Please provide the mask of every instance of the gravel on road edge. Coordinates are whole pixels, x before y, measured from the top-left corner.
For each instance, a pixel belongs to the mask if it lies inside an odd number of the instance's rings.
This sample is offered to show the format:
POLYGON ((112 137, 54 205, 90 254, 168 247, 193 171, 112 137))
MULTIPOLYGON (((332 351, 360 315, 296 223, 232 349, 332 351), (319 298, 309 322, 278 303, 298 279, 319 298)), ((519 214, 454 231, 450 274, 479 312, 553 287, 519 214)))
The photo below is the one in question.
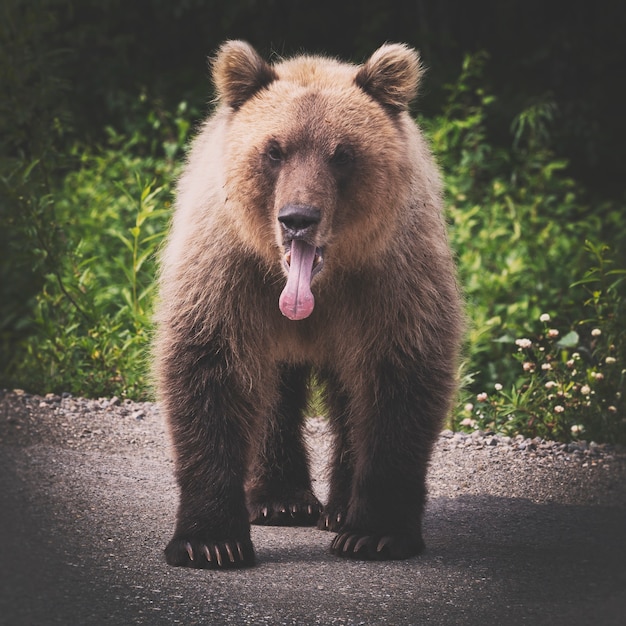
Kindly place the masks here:
MULTIPOLYGON (((614 475, 620 475, 626 462, 626 449, 621 446, 583 441, 564 443, 535 438, 511 437, 477 431, 468 433, 443 430, 435 448, 430 471, 430 494, 454 496, 461 492, 470 494, 477 492, 471 487, 477 476, 483 474, 479 489, 485 493, 485 479, 489 480, 487 468, 506 462, 512 466, 531 464, 556 476, 563 475, 561 485, 569 502, 603 503, 607 501, 615 506, 614 475), (594 475, 594 490, 586 490, 584 477, 594 475)), ((169 438, 158 404, 151 402, 135 402, 116 398, 87 399, 64 394, 31 395, 20 390, 8 391, 0 391, 0 443, 21 446, 40 444, 80 450, 95 450, 114 453, 136 450, 149 457, 162 456, 164 448, 169 459, 169 438)), ((517 482, 515 472, 511 472, 505 484, 490 484, 491 495, 521 496, 551 501, 550 494, 544 491, 555 489, 555 481, 537 481, 530 486, 523 470, 517 482)), ((329 445, 325 420, 319 416, 307 420, 307 430, 314 475, 320 484, 329 445)))

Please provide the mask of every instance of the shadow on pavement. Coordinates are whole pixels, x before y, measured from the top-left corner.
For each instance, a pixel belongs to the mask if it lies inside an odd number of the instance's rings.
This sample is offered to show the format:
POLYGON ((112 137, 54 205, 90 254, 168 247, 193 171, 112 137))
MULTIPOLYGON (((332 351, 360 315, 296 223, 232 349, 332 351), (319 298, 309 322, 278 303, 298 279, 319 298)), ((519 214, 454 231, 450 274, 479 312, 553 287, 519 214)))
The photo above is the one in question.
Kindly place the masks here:
POLYGON ((253 533, 259 565, 247 571, 219 573, 168 568, 161 553, 170 532, 176 495, 170 477, 165 477, 161 464, 91 453, 67 455, 57 450, 34 452, 25 461, 19 450, 0 447, 0 624, 297 624, 480 624, 621 625, 626 614, 626 510, 616 507, 533 502, 527 499, 465 495, 454 498, 437 498, 430 500, 425 521, 426 553, 420 557, 402 562, 366 563, 333 558, 327 550, 333 535, 311 528, 294 529, 255 527, 253 533))

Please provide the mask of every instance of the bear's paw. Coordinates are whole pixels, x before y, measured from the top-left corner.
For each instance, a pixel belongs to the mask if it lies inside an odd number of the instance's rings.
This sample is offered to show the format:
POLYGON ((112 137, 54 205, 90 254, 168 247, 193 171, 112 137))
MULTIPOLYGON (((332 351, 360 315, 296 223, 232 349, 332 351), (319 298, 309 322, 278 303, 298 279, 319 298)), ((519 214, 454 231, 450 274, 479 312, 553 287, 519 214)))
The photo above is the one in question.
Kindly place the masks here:
POLYGON ((254 550, 250 539, 238 540, 210 541, 194 538, 174 537, 165 549, 166 560, 169 565, 202 569, 228 569, 248 567, 254 565, 255 559, 254 550))
POLYGON ((279 498, 251 498, 248 504, 250 523, 257 525, 276 526, 313 526, 317 524, 322 510, 322 506, 318 499, 309 491, 289 497, 279 498))
POLYGON ((424 551, 425 545, 420 535, 416 537, 406 534, 387 535, 350 530, 346 530, 337 535, 331 544, 331 552, 337 556, 362 560, 388 560, 407 559, 424 551))

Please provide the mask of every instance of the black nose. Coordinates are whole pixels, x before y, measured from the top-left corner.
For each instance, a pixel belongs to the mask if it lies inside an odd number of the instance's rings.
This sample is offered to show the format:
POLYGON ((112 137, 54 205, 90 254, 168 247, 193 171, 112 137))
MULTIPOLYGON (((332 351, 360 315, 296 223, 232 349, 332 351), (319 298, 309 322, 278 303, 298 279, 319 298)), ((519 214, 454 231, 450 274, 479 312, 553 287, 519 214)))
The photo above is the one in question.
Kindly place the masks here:
POLYGON ((314 229, 319 223, 321 219, 321 211, 317 208, 309 205, 293 204, 288 204, 281 208, 278 214, 278 220, 281 224, 286 235, 290 238, 304 238, 313 234, 314 229))

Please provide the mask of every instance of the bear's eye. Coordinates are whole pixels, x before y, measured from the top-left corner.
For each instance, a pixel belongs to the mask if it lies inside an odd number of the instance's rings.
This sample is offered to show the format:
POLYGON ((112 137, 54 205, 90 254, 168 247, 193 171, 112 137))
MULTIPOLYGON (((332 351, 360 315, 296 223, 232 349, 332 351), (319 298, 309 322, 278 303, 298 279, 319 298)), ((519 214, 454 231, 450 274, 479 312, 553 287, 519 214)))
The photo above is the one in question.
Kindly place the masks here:
POLYGON ((268 158, 271 163, 277 165, 283 162, 284 158, 283 152, 277 144, 270 144, 267 149, 266 154, 268 158))
POLYGON ((331 164, 338 167, 344 167, 349 165, 353 163, 354 159, 354 153, 352 149, 347 146, 339 145, 335 150, 331 158, 331 164))

